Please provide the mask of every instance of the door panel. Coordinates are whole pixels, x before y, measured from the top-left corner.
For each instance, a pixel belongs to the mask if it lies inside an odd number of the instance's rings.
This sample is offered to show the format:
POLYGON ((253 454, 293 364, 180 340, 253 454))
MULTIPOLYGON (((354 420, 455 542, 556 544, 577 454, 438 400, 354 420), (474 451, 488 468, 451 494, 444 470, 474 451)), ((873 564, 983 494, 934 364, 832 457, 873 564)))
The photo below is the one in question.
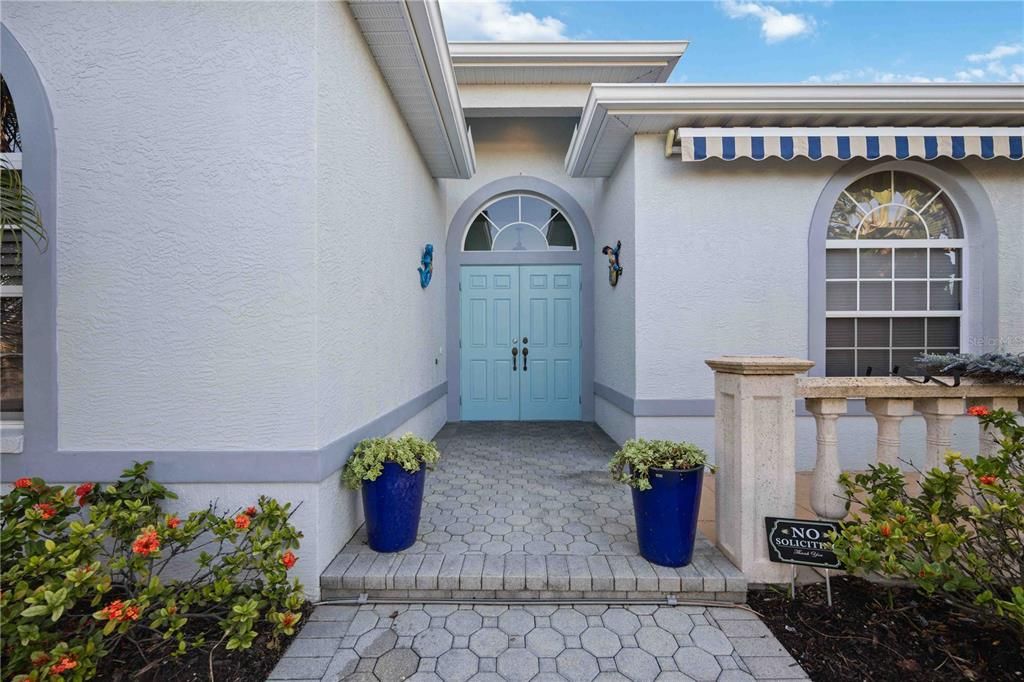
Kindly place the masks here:
POLYGON ((461 418, 465 420, 519 420, 519 383, 513 372, 511 350, 519 322, 519 267, 465 266, 460 271, 460 335, 461 343, 460 374, 461 418))
POLYGON ((580 393, 580 267, 576 265, 553 266, 463 266, 460 273, 461 415, 462 420, 578 420, 581 414, 580 393), (513 362, 513 344, 521 352, 513 362), (529 349, 525 358, 522 349, 529 349))
POLYGON ((527 340, 520 347, 530 350, 520 372, 520 415, 522 420, 578 420, 581 414, 580 393, 580 266, 520 266, 520 281, 528 284, 521 289, 520 306, 522 311, 519 335, 527 340))

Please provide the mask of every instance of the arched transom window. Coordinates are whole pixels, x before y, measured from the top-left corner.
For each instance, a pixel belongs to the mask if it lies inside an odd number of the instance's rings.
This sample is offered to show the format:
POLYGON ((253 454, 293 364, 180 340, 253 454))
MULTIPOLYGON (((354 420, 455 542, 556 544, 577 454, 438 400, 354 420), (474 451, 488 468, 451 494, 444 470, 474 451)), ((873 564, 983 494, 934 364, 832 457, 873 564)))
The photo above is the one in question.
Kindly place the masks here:
POLYGON ((504 195, 494 200, 478 213, 468 228, 463 245, 463 251, 576 251, 578 243, 573 227, 558 207, 541 197, 525 194, 504 195))
POLYGON ((884 171, 868 175, 854 182, 841 193, 829 220, 826 245, 826 339, 825 370, 827 376, 886 376, 897 366, 901 374, 913 373, 913 358, 923 353, 960 352, 965 242, 958 216, 947 195, 939 188, 917 176, 897 171, 884 171))

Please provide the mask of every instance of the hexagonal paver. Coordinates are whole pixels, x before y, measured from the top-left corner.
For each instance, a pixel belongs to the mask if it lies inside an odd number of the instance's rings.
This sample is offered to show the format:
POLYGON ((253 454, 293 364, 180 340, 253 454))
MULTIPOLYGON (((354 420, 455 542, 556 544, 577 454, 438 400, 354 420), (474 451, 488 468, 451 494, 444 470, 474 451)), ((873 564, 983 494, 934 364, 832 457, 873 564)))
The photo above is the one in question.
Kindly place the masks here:
POLYGON ((516 609, 512 609, 500 615, 498 619, 498 626, 507 634, 512 635, 523 636, 534 628, 534 617, 528 612, 520 608, 516 609))
POLYGON ((492 540, 481 545, 481 550, 484 554, 493 555, 504 555, 511 551, 511 545, 506 542, 498 540, 492 540))
POLYGON ((623 608, 614 608, 609 610, 601 616, 605 626, 620 635, 634 635, 640 628, 640 623, 638 617, 634 614, 623 608))
POLYGON ((400 636, 414 636, 427 629, 430 621, 430 617, 426 612, 419 610, 412 610, 401 614, 396 618, 392 624, 392 629, 400 636))
POLYGON ((453 644, 453 635, 445 629, 439 628, 431 628, 414 637, 413 644, 413 649, 421 656, 427 658, 434 658, 439 656, 450 649, 453 644))
POLYGON ((528 633, 525 638, 525 642, 528 649, 538 656, 551 658, 558 655, 565 647, 565 642, 563 636, 556 630, 552 628, 540 627, 533 630, 528 633))
POLYGON ((554 552, 555 548, 552 544, 543 540, 533 540, 524 544, 524 550, 525 552, 532 555, 540 555, 545 556, 554 552))
POLYGON ((467 636, 472 634, 482 626, 482 617, 477 613, 471 610, 459 610, 446 618, 445 628, 454 635, 463 635, 467 636))
POLYGON ((697 626, 689 633, 695 645, 708 652, 715 655, 727 655, 732 653, 733 647, 727 636, 719 629, 709 626, 697 626))
POLYGON ((397 641, 398 635, 390 629, 376 628, 359 637, 354 647, 357 653, 362 657, 375 657, 380 656, 394 647, 397 641))
POLYGON ((670 633, 660 628, 652 626, 647 626, 640 629, 635 635, 639 647, 645 651, 657 657, 672 656, 678 647, 676 640, 670 633))
POLYGON ((656 622, 659 626, 674 635, 688 634, 692 630, 694 626, 693 622, 687 614, 680 608, 665 607, 657 610, 653 615, 656 622))
POLYGON ((403 680, 413 675, 419 666, 419 657, 412 649, 394 649, 382 655, 377 661, 374 667, 374 673, 381 680, 403 680))
POLYGON ((584 648, 595 656, 601 658, 610 658, 615 656, 621 648, 620 640, 618 635, 610 630, 602 627, 591 627, 582 633, 581 638, 581 643, 584 648))
POLYGON ((444 653, 437 660, 436 673, 442 680, 454 682, 464 682, 477 673, 478 669, 478 659, 476 655, 467 649, 453 649, 444 653))
POLYGON ((484 628, 474 633, 470 638, 469 643, 469 648, 480 657, 494 658, 504 651, 508 648, 509 640, 508 635, 500 630, 492 628, 484 628))
POLYGON ((566 608, 561 608, 550 617, 551 626, 564 635, 577 636, 581 635, 587 628, 586 616, 572 609, 566 608))
POLYGON ((502 677, 511 682, 516 682, 530 680, 539 672, 539 663, 537 657, 526 649, 516 648, 506 650, 497 658, 497 671, 502 677))
POLYGON ((703 681, 716 680, 721 672, 721 668, 716 658, 711 654, 697 647, 690 646, 679 648, 673 658, 679 670, 694 680, 703 681))
POLYGON ((660 667, 654 656, 638 648, 624 648, 615 657, 615 661, 618 671, 632 680, 652 680, 660 673, 660 667))

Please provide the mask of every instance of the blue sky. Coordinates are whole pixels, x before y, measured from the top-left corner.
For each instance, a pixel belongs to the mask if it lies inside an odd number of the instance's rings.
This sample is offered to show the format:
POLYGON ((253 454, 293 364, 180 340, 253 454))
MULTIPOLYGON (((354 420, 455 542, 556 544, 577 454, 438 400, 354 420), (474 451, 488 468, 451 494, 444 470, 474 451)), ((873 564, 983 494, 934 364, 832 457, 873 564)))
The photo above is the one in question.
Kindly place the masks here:
POLYGON ((689 39, 689 49, 675 70, 674 82, 911 82, 946 81, 987 82, 1024 81, 1024 2, 988 2, 984 0, 962 2, 808 1, 759 2, 742 0, 722 0, 711 2, 617 0, 556 2, 540 1, 478 0, 474 2, 442 1, 447 32, 451 40, 636 40, 689 39))

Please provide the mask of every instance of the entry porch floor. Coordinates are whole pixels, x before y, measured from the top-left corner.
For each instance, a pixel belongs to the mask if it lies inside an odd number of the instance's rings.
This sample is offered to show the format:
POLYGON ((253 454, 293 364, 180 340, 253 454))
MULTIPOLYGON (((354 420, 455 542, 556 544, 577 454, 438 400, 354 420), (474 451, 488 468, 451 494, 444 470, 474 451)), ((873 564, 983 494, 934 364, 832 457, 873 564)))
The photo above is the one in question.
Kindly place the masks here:
POLYGON ((435 438, 443 456, 436 470, 428 473, 419 540, 407 551, 381 555, 368 548, 364 527, 353 537, 320 577, 323 599, 350 597, 366 593, 372 598, 535 599, 640 599, 673 595, 688 599, 745 601, 746 577, 700 532, 691 565, 679 569, 653 565, 639 556, 630 490, 610 479, 606 466, 617 445, 595 424, 579 422, 465 422, 447 424, 435 438))

